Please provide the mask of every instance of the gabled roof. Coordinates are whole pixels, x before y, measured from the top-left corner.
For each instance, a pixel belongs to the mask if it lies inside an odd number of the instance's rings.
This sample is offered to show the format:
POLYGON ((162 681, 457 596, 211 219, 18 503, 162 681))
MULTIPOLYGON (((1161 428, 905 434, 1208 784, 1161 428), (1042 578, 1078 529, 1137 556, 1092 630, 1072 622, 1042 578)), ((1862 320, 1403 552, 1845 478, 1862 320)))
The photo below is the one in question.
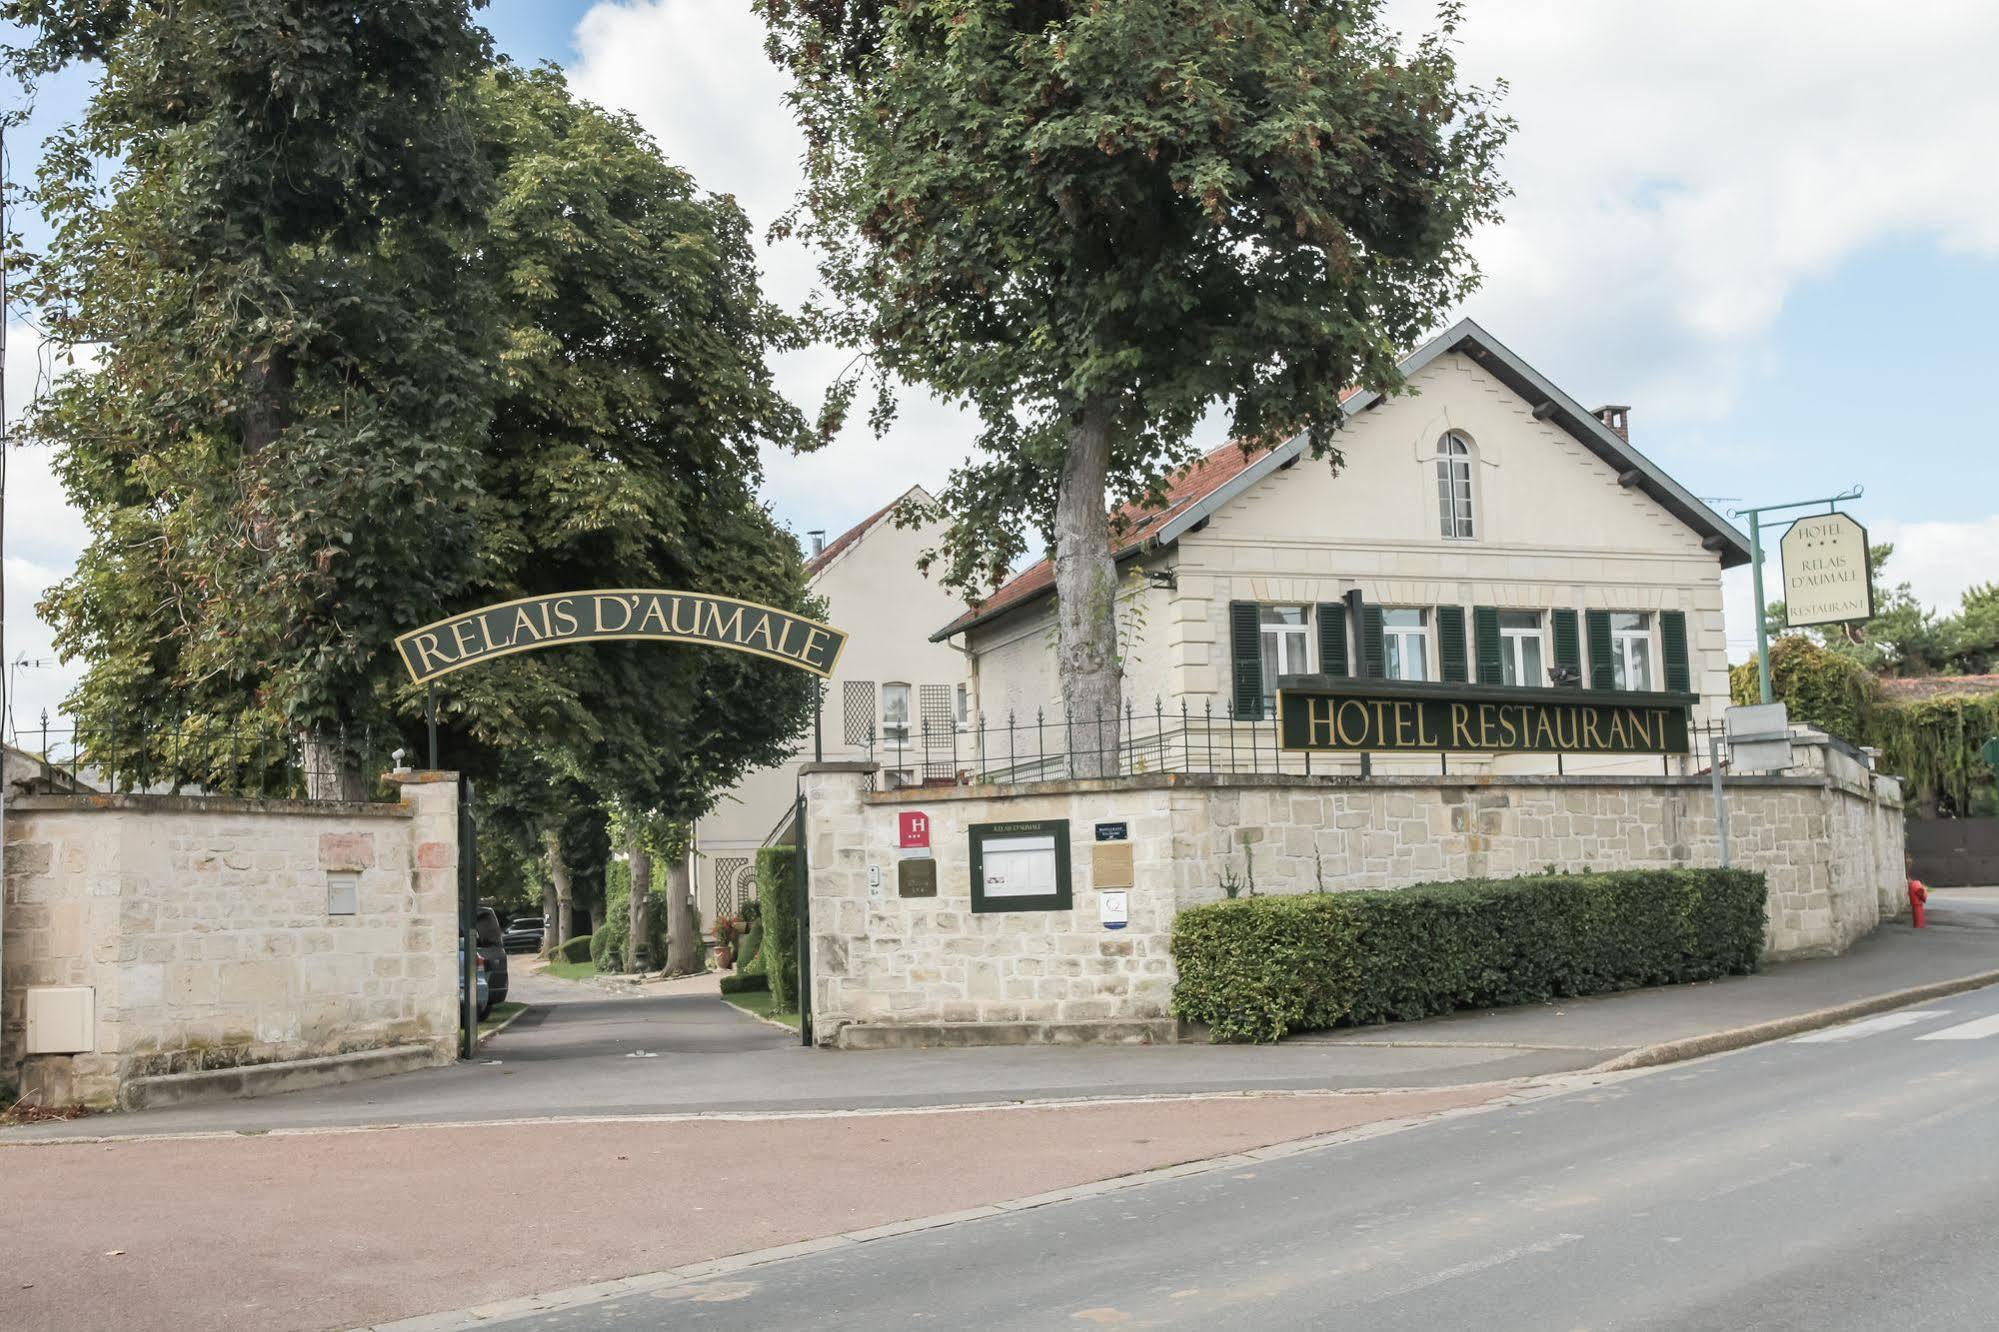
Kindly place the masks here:
MULTIPOLYGON (((1444 354, 1463 352, 1534 407, 1535 415, 1565 431, 1617 471, 1621 482, 1641 490, 1702 536, 1704 546, 1718 554, 1724 569, 1750 562, 1747 540, 1738 530, 1649 461, 1643 454, 1470 319, 1464 318, 1398 363, 1404 378, 1412 378, 1444 354)), ((1301 435, 1246 457, 1240 445, 1231 441, 1172 479, 1164 504, 1151 510, 1129 503, 1116 512, 1130 520, 1126 533, 1112 536, 1115 559, 1125 560, 1146 550, 1170 545, 1205 522, 1215 511, 1306 452, 1308 441, 1301 435)), ((932 636, 937 642, 995 618, 1054 590, 1053 560, 1044 560, 1000 587, 991 597, 932 636)), ((1381 394, 1365 390, 1348 393, 1341 402, 1350 417, 1383 404, 1381 394)))
POLYGON ((819 553, 808 558, 804 566, 809 577, 816 576, 846 550, 855 544, 879 523, 887 519, 900 504, 912 494, 920 494, 926 502, 931 497, 920 485, 911 487, 896 498, 832 540, 819 553))

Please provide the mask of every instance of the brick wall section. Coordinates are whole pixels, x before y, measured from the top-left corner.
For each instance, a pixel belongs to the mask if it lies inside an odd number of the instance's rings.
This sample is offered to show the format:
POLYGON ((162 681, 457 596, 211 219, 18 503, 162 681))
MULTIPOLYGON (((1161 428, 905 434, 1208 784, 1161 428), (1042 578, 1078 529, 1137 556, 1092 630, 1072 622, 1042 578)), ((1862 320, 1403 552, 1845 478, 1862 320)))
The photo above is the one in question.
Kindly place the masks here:
MULTIPOLYGON (((1326 778, 1160 776, 1026 786, 867 793, 865 772, 832 770, 806 774, 815 1038, 822 1044, 890 1043, 885 1032, 926 1040, 1160 1038, 1174 979, 1169 947, 1173 915, 1185 907, 1223 898, 1225 873, 1265 894, 1400 887, 1427 881, 1539 871, 1713 865, 1719 859, 1713 800, 1708 779, 1603 775, 1326 778), (1068 818, 1074 910, 977 915, 970 910, 968 827, 979 822, 1068 818), (1126 930, 1104 930, 1090 870, 1095 821, 1128 823, 1136 867, 1126 930), (929 814, 938 872, 938 897, 901 900, 895 892, 897 813, 914 807, 929 814), (882 887, 869 887, 869 866, 881 867, 882 887)), ((1901 786, 1830 745, 1799 743, 1800 769, 1781 776, 1732 778, 1726 784, 1732 863, 1766 872, 1770 887, 1766 955, 1774 959, 1835 953, 1906 907, 1902 886, 1901 786)))
POLYGON ((405 782, 401 804, 347 804, 157 796, 35 796, 9 802, 6 835, 6 940, 0 963, 0 1075, 43 1090, 49 1099, 109 1104, 124 1078, 419 1043, 449 1059, 456 1036, 457 788, 453 775, 424 773, 405 782), (85 985, 95 990, 95 1052, 23 1058, 25 991, 40 985, 85 985), (358 909, 352 916, 327 914, 328 875, 355 873, 358 909))

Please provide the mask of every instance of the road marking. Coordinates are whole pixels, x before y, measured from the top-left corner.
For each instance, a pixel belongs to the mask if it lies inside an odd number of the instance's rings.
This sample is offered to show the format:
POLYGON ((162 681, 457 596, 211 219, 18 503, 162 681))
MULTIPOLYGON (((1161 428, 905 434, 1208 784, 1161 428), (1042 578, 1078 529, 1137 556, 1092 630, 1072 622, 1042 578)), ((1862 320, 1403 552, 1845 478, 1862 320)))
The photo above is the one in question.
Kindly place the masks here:
POLYGON ((1999 1015, 1993 1015, 1960 1024, 1917 1037, 1918 1040, 1975 1040, 1999 1034, 1999 1015))
POLYGON ((1440 1284, 1485 1271, 1525 1258, 1553 1251, 1583 1239, 1582 1234, 1562 1233, 1550 1239, 1513 1248, 1437 1271, 1396 1288, 1367 1297, 1359 1302, 1363 1304, 1374 1304, 1408 1295, 1440 1284))
POLYGON ((1949 1010, 1925 1009, 1893 1012, 1794 1038, 1794 1043, 1829 1043, 1863 1038, 1937 1017, 1947 1016, 1949 1010))

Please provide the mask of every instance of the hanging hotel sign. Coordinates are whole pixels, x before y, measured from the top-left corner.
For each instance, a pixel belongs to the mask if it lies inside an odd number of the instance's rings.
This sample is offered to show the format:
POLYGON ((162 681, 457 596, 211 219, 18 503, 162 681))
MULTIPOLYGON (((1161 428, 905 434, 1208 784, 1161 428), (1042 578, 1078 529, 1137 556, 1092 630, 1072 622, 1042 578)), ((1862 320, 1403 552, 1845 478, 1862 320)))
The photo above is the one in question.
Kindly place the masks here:
POLYGON ((1836 512, 1797 519, 1780 540, 1786 621, 1791 628, 1868 620, 1874 615, 1873 590, 1866 529, 1847 514, 1836 512))
POLYGON ((1681 693, 1392 682, 1319 677, 1287 677, 1278 690, 1278 726, 1281 748, 1294 751, 1630 754, 1688 753, 1688 715, 1695 696, 1681 693))
POLYGON ((412 679, 420 684, 469 666, 519 652, 571 643, 639 639, 715 646, 780 661, 819 676, 830 677, 847 636, 833 627, 774 608, 721 596, 654 589, 600 589, 526 598, 467 611, 401 635, 394 642, 412 679))

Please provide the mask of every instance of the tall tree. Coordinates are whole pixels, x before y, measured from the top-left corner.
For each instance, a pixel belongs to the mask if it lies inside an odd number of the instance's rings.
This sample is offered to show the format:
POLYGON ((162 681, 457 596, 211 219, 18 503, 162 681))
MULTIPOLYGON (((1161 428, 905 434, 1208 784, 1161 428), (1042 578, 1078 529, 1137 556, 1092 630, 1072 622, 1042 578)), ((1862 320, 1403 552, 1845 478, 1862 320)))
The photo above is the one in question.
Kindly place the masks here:
POLYGON ((942 552, 947 582, 975 597, 1002 579, 1037 526, 1054 544, 1063 700, 1073 715, 1116 719, 1120 689, 1107 498, 1156 493, 1164 474, 1197 453, 1190 435, 1212 404, 1227 403, 1238 439, 1264 442, 1302 431, 1336 465, 1340 394, 1348 385, 1397 388, 1396 358, 1474 285, 1467 233, 1495 216, 1504 191, 1495 162, 1510 123, 1495 113, 1490 93, 1460 84, 1451 51, 1459 6, 1444 4, 1439 28, 1406 51, 1374 0, 1332 5, 1294 0, 760 0, 773 57, 794 75, 791 102, 805 130, 807 182, 800 209, 787 221, 820 247, 835 333, 872 351, 884 396, 892 375, 978 409, 983 456, 954 474, 939 500, 950 523, 942 552))
POLYGON ((55 228, 26 285, 57 342, 96 348, 96 373, 66 379, 36 407, 28 430, 59 447, 57 469, 92 533, 78 566, 43 602, 60 650, 91 662, 71 704, 108 765, 180 714, 221 721, 215 743, 180 747, 183 775, 225 786, 253 784, 236 732, 248 726, 308 738, 309 768, 351 778, 351 757, 326 752, 330 734, 387 720, 378 678, 385 640, 459 594, 469 571, 474 460, 487 417, 483 311, 462 280, 462 254, 489 197, 489 173, 461 114, 458 93, 487 56, 465 0, 0 0, 0 17, 25 27, 29 40, 7 53, 13 71, 27 80, 82 60, 104 64, 82 119, 49 143, 33 198, 55 228))

